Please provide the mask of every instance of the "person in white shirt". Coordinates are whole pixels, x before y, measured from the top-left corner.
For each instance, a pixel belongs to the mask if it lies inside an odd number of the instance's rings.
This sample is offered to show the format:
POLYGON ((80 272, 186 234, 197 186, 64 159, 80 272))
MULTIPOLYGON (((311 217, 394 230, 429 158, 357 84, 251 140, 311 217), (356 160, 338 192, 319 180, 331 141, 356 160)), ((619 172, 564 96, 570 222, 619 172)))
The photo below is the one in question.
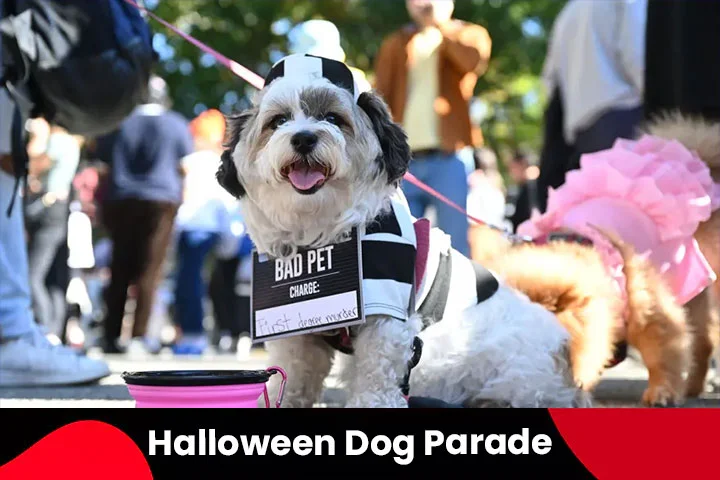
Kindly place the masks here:
POLYGON ((597 143, 597 150, 609 148, 608 142, 619 136, 631 134, 642 109, 644 84, 645 29, 647 5, 647 0, 626 0, 598 1, 570 0, 556 19, 551 33, 549 49, 543 71, 543 77, 550 91, 557 85, 562 93, 564 112, 564 135, 569 144, 597 143), (611 119, 620 120, 621 125, 613 127, 611 119), (598 133, 598 125, 607 127, 598 133))
MULTIPOLYGON (((305 54, 323 57, 343 62, 347 59, 346 54, 341 44, 341 36, 337 26, 328 20, 318 19, 313 19, 298 24, 288 32, 288 45, 290 54, 305 54)), ((358 68, 350 66, 351 71, 362 91, 370 90, 371 86, 364 72, 358 68)))
MULTIPOLYGON (((474 217, 495 226, 507 228, 509 225, 506 219, 507 202, 506 195, 506 188, 502 177, 498 170, 497 157, 494 151, 486 146, 477 150, 476 155, 479 168, 471 172, 468 178, 469 186, 469 192, 467 204, 467 212, 474 217)), ((472 220, 468 219, 471 228, 477 224, 472 220)))
POLYGON ((177 241, 176 248, 177 253, 175 283, 175 321, 182 334, 172 349, 177 354, 202 354, 207 346, 208 341, 203 322, 205 315, 203 304, 207 293, 203 272, 205 260, 212 251, 218 258, 229 258, 235 255, 239 247, 241 233, 235 224, 238 203, 217 182, 215 176, 220 160, 225 129, 225 119, 221 112, 211 109, 202 113, 189 124, 195 141, 196 151, 182 159, 182 167, 184 174, 183 202, 179 208, 175 225, 177 241))
POLYGON ((634 138, 639 124, 643 119, 643 107, 645 64, 645 29, 647 18, 647 0, 569 0, 556 19, 550 35, 549 47, 542 74, 550 99, 545 119, 545 143, 541 159, 541 169, 538 181, 540 188, 540 205, 544 209, 548 187, 557 188, 563 183, 565 172, 579 168, 580 155, 610 148, 617 138, 634 138))

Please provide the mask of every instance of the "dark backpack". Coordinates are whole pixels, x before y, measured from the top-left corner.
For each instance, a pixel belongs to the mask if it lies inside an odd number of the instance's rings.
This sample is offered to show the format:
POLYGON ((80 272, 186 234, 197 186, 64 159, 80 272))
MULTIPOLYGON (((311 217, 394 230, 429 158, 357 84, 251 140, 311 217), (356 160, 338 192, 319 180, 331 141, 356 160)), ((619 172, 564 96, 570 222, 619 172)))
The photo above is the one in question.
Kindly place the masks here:
POLYGON ((22 139, 24 122, 27 118, 44 117, 48 122, 56 124, 75 134, 91 137, 102 135, 115 130, 137 105, 145 101, 151 69, 157 57, 152 47, 151 29, 137 8, 123 0, 3 0, 5 4, 0 28, 5 49, 5 66, 3 84, 18 107, 13 127, 13 152, 15 172, 18 180, 26 176, 27 157, 22 139))

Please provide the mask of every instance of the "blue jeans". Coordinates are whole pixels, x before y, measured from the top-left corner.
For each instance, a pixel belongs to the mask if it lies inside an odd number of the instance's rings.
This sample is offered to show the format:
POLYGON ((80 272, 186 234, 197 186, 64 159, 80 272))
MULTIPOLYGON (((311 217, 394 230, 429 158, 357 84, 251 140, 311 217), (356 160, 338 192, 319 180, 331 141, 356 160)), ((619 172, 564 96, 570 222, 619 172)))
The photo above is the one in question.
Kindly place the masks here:
POLYGON ((32 309, 27 252, 25 238, 22 200, 15 189, 15 177, 0 170, 0 338, 8 338, 22 336, 32 331, 35 322, 32 309), (16 196, 15 204, 10 218, 5 214, 12 196, 16 196))
MULTIPOLYGON (((462 208, 466 209, 468 190, 467 176, 465 163, 455 154, 439 154, 411 160, 409 169, 411 174, 462 208)), ((455 209, 410 183, 405 181, 402 188, 408 202, 412 215, 417 218, 423 217, 428 206, 433 205, 437 213, 437 226, 451 237, 452 245, 455 249, 466 256, 470 253, 468 237, 468 220, 466 216, 455 209)))
POLYGON ((181 231, 177 248, 177 266, 175 292, 175 303, 176 321, 184 335, 198 335, 204 333, 203 321, 204 315, 203 303, 207 289, 202 275, 203 265, 206 257, 211 252, 219 237, 217 233, 201 231, 181 231))

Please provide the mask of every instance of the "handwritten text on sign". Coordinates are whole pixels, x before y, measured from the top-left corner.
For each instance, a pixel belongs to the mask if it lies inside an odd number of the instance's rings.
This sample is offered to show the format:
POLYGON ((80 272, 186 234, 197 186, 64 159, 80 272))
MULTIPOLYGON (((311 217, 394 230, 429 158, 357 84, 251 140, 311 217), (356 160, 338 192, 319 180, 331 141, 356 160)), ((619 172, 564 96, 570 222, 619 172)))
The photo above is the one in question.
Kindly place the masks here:
POLYGON ((264 341, 269 339, 339 328, 359 323, 364 320, 362 309, 362 294, 361 251, 357 233, 354 229, 349 241, 313 249, 300 250, 295 256, 285 259, 276 259, 259 256, 253 252, 252 325, 252 335, 254 341, 264 341))

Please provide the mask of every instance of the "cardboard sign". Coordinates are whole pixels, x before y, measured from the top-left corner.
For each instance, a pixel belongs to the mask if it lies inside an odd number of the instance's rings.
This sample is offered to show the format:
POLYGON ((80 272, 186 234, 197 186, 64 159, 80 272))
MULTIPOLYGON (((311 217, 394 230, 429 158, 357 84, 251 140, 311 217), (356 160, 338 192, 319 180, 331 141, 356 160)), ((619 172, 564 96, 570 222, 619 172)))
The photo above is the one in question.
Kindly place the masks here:
POLYGON ((253 262, 251 308, 251 338, 256 342, 340 328, 364 322, 362 295, 362 268, 360 238, 354 228, 348 241, 318 248, 301 250, 287 260, 276 259, 253 252, 253 262))

